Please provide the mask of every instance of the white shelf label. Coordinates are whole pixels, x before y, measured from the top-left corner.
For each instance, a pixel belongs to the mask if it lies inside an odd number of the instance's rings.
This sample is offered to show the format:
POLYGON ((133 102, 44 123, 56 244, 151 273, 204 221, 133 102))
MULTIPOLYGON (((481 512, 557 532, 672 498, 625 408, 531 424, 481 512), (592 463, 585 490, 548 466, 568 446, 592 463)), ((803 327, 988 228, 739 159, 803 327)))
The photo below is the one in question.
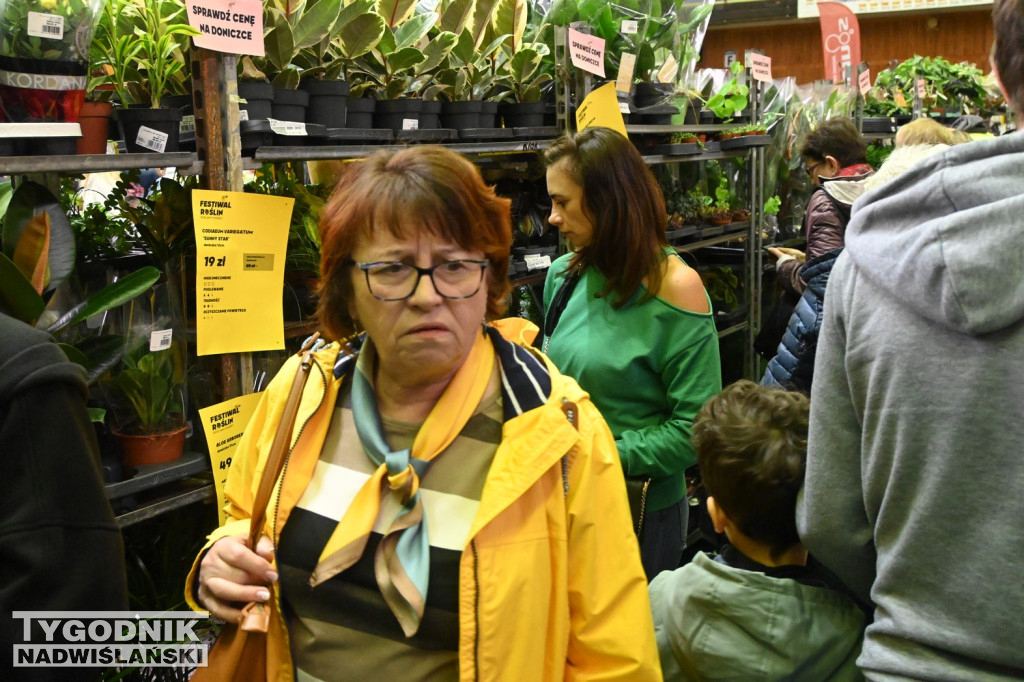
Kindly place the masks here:
POLYGON ((172 330, 170 329, 165 330, 153 331, 151 334, 149 350, 153 352, 166 350, 171 347, 172 335, 172 330))
POLYGON ((531 254, 524 257, 527 266, 527 270, 530 271, 549 268, 551 264, 551 258, 547 255, 539 255, 531 254))
POLYGON ((304 123, 298 122, 278 120, 272 118, 268 120, 272 131, 280 135, 293 136, 306 136, 307 132, 304 123))
POLYGON ((239 120, 242 121, 248 121, 249 119, 248 111, 245 109, 240 109, 239 112, 239 120))
POLYGON ((157 152, 162 153, 165 151, 167 143, 169 137, 167 133, 161 132, 145 126, 141 126, 136 137, 135 143, 141 147, 157 152))
POLYGON ((636 55, 631 53, 623 52, 620 56, 620 64, 616 80, 616 91, 627 94, 629 93, 632 85, 636 59, 636 55))
POLYGON ((184 115, 179 126, 179 133, 195 133, 195 115, 184 115))
POLYGON ((402 130, 418 130, 419 123, 419 119, 403 119, 402 124, 402 130))
POLYGON ((631 114, 629 103, 626 101, 618 101, 620 112, 623 114, 631 114))
POLYGON ((28 12, 27 21, 27 32, 28 36, 51 39, 62 39, 64 31, 64 17, 59 15, 53 15, 36 12, 28 12))
POLYGON ((638 22, 635 20, 623 20, 621 26, 621 32, 626 35, 632 35, 638 33, 638 22))

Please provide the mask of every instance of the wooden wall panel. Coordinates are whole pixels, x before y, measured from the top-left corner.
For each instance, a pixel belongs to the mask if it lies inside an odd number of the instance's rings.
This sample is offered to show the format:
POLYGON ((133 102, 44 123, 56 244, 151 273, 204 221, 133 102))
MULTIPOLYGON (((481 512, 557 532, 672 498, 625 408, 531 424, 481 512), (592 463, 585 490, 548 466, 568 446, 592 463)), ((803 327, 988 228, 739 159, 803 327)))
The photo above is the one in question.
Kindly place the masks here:
MULTIPOLYGON (((925 56, 941 56, 952 62, 969 61, 988 71, 988 56, 993 37, 990 7, 965 11, 917 13, 908 15, 864 15, 858 17, 861 30, 862 59, 868 61, 873 75, 884 68, 892 58, 902 60, 917 54, 925 56)), ((794 76, 800 85, 824 78, 824 70, 819 23, 817 19, 807 20, 793 19, 780 24, 733 27, 710 27, 705 38, 701 68, 723 68, 725 50, 735 50, 740 59, 747 48, 763 49, 772 59, 772 72, 775 77, 794 76)))

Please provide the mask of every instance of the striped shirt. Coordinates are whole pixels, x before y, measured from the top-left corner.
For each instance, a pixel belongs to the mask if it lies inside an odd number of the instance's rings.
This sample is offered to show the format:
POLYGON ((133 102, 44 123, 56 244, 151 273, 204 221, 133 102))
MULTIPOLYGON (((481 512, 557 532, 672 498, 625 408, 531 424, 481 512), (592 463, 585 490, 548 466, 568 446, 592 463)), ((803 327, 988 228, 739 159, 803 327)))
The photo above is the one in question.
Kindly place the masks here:
MULTIPOLYGON (((319 461, 311 480, 282 531, 277 555, 283 599, 298 680, 457 680, 459 563, 495 452, 501 440, 503 415, 501 390, 486 396, 456 439, 435 459, 421 479, 421 494, 430 545, 430 573, 425 613, 417 634, 408 640, 380 593, 374 574, 373 560, 387 519, 392 519, 399 505, 389 494, 382 499, 380 515, 358 563, 314 589, 309 586, 310 575, 324 546, 358 491, 377 468, 363 451, 355 426, 349 393, 338 402, 319 461)), ((410 448, 421 425, 382 418, 386 439, 393 449, 410 448)))

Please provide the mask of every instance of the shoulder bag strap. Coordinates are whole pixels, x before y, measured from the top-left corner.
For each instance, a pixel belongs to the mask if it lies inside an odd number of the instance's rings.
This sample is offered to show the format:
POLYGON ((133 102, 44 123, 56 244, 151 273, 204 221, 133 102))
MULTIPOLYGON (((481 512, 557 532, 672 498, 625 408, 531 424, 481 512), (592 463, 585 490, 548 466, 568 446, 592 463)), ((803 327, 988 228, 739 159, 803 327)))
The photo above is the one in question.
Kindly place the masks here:
POLYGON ((261 480, 254 501, 251 513, 249 541, 254 552, 261 534, 271 494, 284 465, 302 393, 312 365, 312 355, 319 333, 315 333, 303 346, 300 352, 303 356, 286 401, 284 410, 271 446, 261 480))
POLYGON ((546 313, 543 328, 534 340, 534 346, 546 352, 548 340, 554 331, 563 312, 580 278, 578 270, 572 269, 567 272, 560 288, 556 293, 546 313))

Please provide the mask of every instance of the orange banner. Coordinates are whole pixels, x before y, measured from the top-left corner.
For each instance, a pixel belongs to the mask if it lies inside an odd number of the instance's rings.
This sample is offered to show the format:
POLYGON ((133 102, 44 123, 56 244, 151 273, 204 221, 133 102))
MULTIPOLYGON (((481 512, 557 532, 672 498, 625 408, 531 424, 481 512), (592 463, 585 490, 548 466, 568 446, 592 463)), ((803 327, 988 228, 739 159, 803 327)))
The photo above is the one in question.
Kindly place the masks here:
POLYGON ((858 65, 861 60, 861 51, 859 25, 857 18, 851 9, 841 2, 818 2, 817 7, 819 12, 824 58, 825 78, 835 83, 843 82, 845 65, 858 65))

